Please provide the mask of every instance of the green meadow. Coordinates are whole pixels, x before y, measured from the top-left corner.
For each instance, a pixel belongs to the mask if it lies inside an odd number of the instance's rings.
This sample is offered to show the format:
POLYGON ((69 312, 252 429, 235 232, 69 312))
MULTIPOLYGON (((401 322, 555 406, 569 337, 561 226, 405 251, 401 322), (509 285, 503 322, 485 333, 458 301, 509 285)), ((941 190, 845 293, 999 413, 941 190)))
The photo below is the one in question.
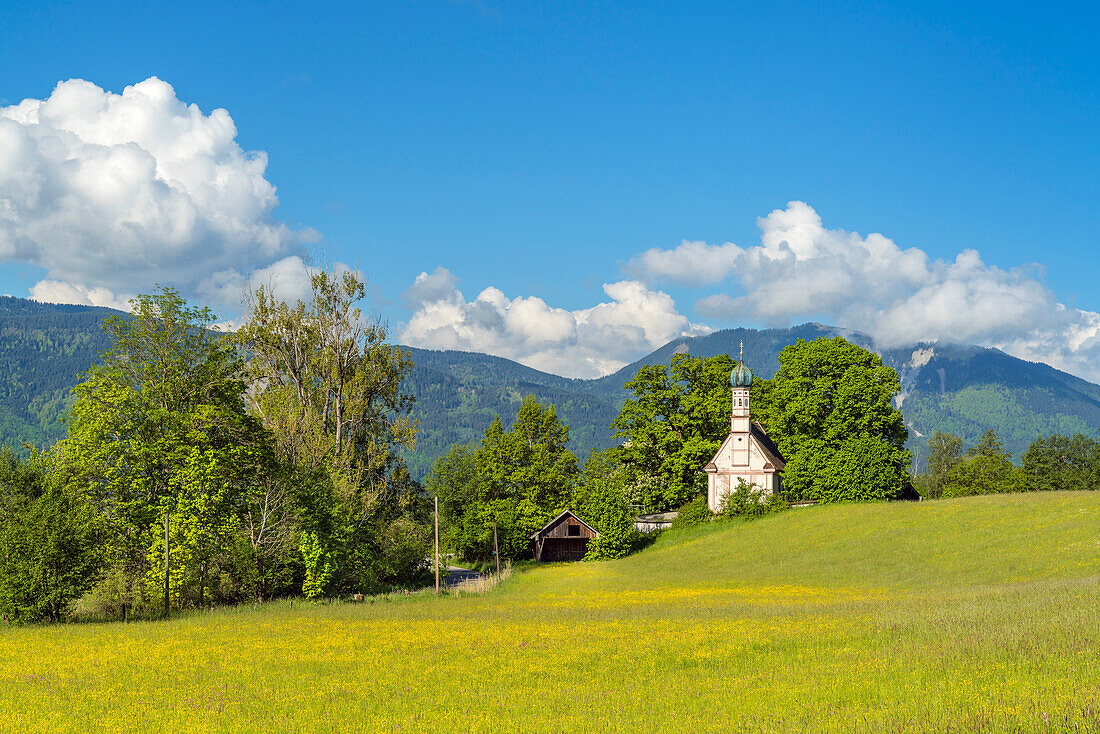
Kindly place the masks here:
POLYGON ((524 568, 487 594, 389 596, 363 602, 310 605, 282 603, 195 613, 161 622, 90 623, 0 629, 0 728, 4 731, 482 732, 913 731, 1100 731, 1100 493, 1031 493, 928 502, 801 508, 749 523, 719 523, 667 533, 647 550, 621 561, 524 568))

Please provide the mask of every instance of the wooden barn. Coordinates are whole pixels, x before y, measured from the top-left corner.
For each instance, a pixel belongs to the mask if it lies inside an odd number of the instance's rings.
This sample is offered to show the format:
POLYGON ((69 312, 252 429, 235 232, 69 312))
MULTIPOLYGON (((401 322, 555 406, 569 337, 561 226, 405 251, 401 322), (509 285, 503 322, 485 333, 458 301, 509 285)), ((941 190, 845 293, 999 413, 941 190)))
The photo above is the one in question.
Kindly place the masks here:
POLYGON ((574 514, 572 510, 567 510, 553 519, 531 537, 534 549, 534 557, 537 562, 576 561, 582 560, 587 551, 589 540, 598 537, 598 532, 574 514))

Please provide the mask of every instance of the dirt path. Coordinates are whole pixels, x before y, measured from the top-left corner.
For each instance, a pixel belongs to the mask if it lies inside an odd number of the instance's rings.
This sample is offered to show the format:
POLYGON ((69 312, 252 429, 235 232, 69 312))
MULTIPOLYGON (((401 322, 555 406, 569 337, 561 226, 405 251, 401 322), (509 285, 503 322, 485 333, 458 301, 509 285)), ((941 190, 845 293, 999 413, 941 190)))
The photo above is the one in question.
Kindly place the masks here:
POLYGON ((448 587, 452 588, 481 579, 483 575, 471 569, 454 566, 448 566, 445 582, 448 587))

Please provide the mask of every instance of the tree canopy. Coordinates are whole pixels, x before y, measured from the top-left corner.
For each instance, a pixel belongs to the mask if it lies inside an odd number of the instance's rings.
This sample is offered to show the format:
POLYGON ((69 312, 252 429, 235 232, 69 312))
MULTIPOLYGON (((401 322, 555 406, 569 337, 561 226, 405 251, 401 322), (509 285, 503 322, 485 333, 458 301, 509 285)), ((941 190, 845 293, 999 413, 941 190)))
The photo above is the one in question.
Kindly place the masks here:
POLYGON ((505 430, 498 416, 490 426, 478 448, 457 446, 438 460, 426 482, 428 491, 438 495, 450 545, 466 560, 486 562, 493 560, 493 529, 495 521, 499 550, 503 558, 524 558, 530 555, 529 537, 553 517, 569 507, 579 473, 578 458, 567 448, 568 429, 557 417, 554 407, 541 405, 530 396, 525 398, 511 429, 505 430))
POLYGON ((625 401, 619 416, 612 425, 618 437, 627 440, 618 450, 635 492, 634 502, 653 512, 675 509, 705 490, 705 477, 700 470, 712 457, 729 431, 731 390, 729 376, 735 363, 727 354, 705 359, 677 353, 668 365, 646 365, 625 385, 634 395, 625 401))
POLYGON ((113 345, 78 387, 64 453, 73 482, 101 508, 112 527, 111 564, 125 576, 129 589, 145 584, 151 591, 160 587, 164 571, 164 531, 169 516, 177 516, 170 528, 176 568, 169 594, 174 600, 193 592, 201 604, 237 529, 236 507, 249 492, 255 476, 263 472, 265 449, 259 425, 245 410, 241 360, 226 337, 210 329, 215 318, 209 309, 189 307, 175 289, 163 288, 153 295, 141 295, 132 301, 133 315, 109 317, 104 324, 113 345))
POLYGON ((839 337, 804 341, 785 347, 779 354, 780 368, 772 379, 755 379, 752 386, 752 413, 776 443, 787 462, 783 485, 792 497, 832 502, 892 498, 899 493, 907 481, 910 453, 903 447, 908 435, 901 412, 893 404, 900 387, 899 376, 876 355, 839 337))
POLYGON ((401 383, 412 367, 408 352, 387 343, 388 329, 378 320, 365 318, 358 306, 365 294, 364 282, 351 270, 318 269, 311 275, 311 297, 289 304, 261 286, 249 294, 249 318, 236 337, 249 352, 249 372, 254 388, 249 399, 255 413, 273 436, 280 461, 294 469, 297 524, 304 537, 299 545, 305 569, 303 583, 314 594, 370 590, 411 578, 426 566, 430 543, 428 506, 419 486, 411 480, 399 452, 414 445, 417 427, 407 416, 413 399, 401 390, 401 383))

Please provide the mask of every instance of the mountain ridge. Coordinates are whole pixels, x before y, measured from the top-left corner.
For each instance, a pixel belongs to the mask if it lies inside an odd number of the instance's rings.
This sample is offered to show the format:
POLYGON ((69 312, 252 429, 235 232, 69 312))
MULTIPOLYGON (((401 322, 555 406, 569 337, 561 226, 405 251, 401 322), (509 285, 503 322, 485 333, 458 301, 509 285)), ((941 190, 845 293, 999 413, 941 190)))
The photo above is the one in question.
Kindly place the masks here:
MULTIPOLYGON (((864 334, 813 322, 780 329, 731 328, 700 336, 677 338, 609 375, 593 379, 568 378, 532 368, 506 358, 481 353, 408 347, 415 366, 402 387, 417 398, 412 415, 421 423, 416 448, 405 456, 415 477, 426 475, 435 459, 456 443, 477 443, 496 414, 509 424, 527 393, 552 404, 570 428, 571 446, 581 456, 616 443, 610 427, 628 393, 623 386, 643 364, 667 364, 675 352, 685 352, 702 357, 736 353, 743 340, 746 363, 761 377, 770 378, 778 368, 778 355, 782 348, 799 340, 840 335, 876 352, 899 373, 903 387, 898 402, 911 432, 910 445, 921 463, 927 438, 937 429, 959 434, 969 446, 988 428, 996 430, 1010 450, 1020 455, 1035 437, 1055 433, 1096 435, 1100 428, 1100 386, 1041 363, 1019 359, 994 348, 939 342, 879 350, 864 334)), ((100 325, 104 317, 122 313, 103 307, 47 304, 0 295, 0 443, 49 445, 64 435, 63 418, 72 402, 71 389, 110 344, 100 325)))

